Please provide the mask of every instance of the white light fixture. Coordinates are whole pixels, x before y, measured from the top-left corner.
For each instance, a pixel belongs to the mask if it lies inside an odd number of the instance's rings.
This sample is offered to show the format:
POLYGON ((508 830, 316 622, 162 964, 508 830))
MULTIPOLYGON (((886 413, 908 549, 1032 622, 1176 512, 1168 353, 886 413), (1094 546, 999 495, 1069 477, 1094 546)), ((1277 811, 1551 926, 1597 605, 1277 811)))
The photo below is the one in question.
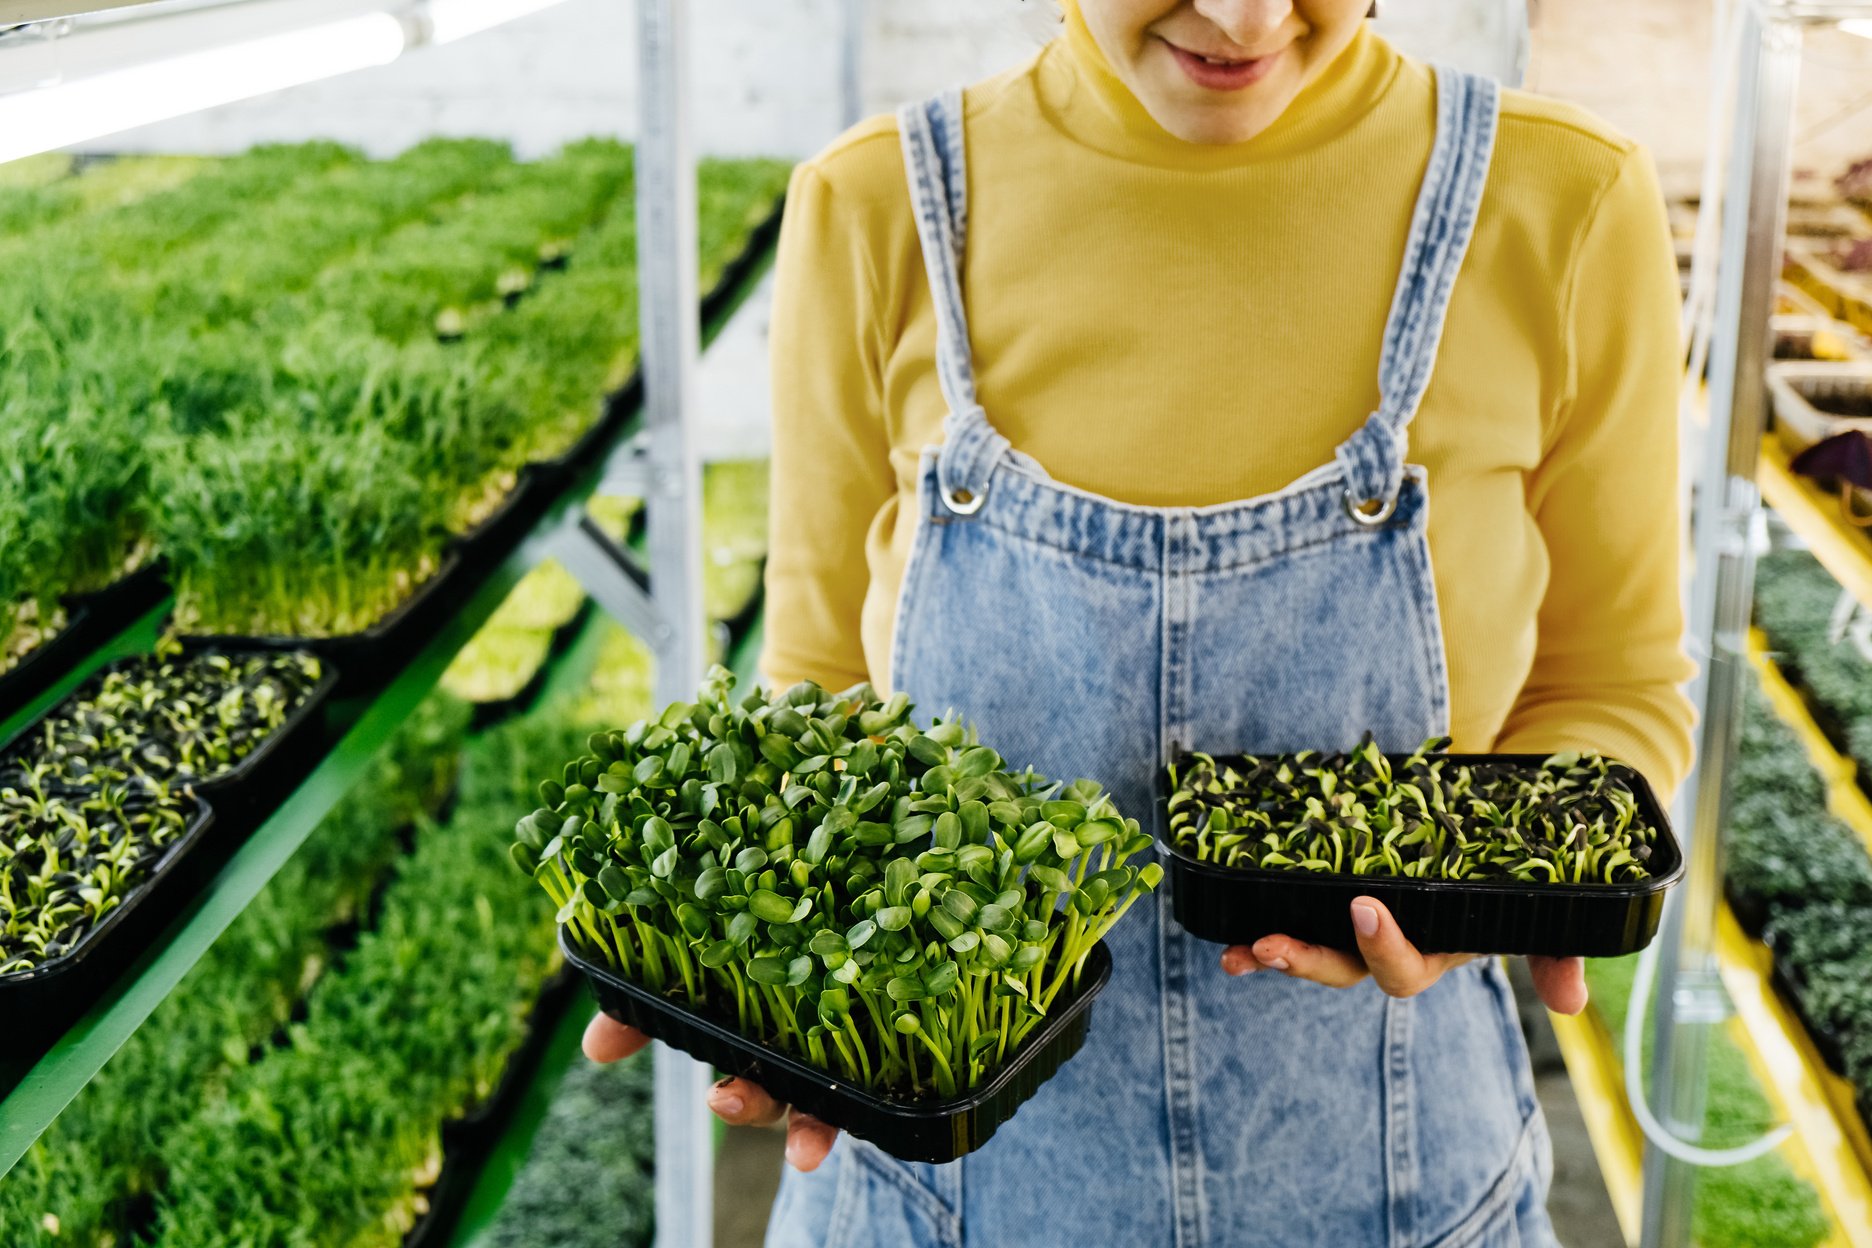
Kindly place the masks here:
POLYGON ((430 0, 427 9, 429 24, 428 42, 438 44, 448 43, 554 6, 563 0, 430 0))
POLYGON ((0 162, 47 151, 135 127, 395 60, 407 47, 408 35, 403 21, 381 12, 182 54, 147 64, 118 69, 44 88, 0 97, 0 162))
POLYGON ((1846 20, 1840 23, 1840 29, 1845 32, 1867 38, 1872 40, 1872 19, 1857 18, 1846 20))

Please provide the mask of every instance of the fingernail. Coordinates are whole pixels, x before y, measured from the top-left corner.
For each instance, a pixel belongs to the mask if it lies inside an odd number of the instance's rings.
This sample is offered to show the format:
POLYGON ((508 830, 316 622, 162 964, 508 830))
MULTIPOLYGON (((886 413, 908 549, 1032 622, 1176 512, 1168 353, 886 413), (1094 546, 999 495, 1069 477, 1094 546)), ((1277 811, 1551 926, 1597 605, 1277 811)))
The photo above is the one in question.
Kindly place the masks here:
POLYGON ((1252 973, 1258 968, 1252 957, 1245 956, 1239 952, 1230 949, 1222 958, 1222 965, 1225 972, 1232 976, 1241 976, 1252 973))
POLYGON ((746 1106, 744 1100, 740 1095, 731 1092, 718 1095, 712 1098, 712 1106, 717 1113, 726 1116, 732 1116, 740 1114, 746 1106))
POLYGON ((788 1163, 796 1168, 801 1168, 805 1156, 802 1142, 790 1136, 786 1144, 785 1153, 788 1163))
POLYGON ((1355 903, 1352 907, 1353 922, 1359 935, 1366 937, 1374 936, 1378 931, 1379 919, 1376 909, 1368 905, 1355 903))
POLYGON ((1264 965, 1272 969, 1281 971, 1285 971, 1289 969, 1289 963, 1285 958, 1277 957, 1265 961, 1264 965))

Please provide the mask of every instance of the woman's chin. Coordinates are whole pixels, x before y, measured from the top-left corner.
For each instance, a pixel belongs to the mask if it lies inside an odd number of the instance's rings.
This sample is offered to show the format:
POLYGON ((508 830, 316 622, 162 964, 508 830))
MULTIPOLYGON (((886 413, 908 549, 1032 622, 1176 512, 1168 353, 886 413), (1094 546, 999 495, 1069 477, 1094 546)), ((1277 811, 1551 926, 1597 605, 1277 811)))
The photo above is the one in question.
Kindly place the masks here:
POLYGON ((1207 89, 1192 81, 1166 57, 1167 64, 1153 65, 1133 87, 1133 93, 1160 128, 1184 142, 1205 145, 1227 145, 1248 142, 1268 129, 1292 102, 1299 90, 1290 80, 1289 66, 1281 65, 1267 78, 1236 90, 1226 91, 1207 89))

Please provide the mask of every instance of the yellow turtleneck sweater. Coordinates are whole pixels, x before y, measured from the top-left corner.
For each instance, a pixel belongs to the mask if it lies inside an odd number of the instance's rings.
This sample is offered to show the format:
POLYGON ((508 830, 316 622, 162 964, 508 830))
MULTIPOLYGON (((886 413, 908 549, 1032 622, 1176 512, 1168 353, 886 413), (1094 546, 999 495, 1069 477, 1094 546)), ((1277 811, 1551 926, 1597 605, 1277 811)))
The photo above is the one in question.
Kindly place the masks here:
MULTIPOLYGON (((1163 132, 1112 74, 1083 25, 1069 17, 1067 31, 1027 64, 966 91, 969 216, 964 285, 982 404, 997 428, 1062 482, 1138 505, 1203 506, 1273 492, 1323 462, 1376 405, 1380 341, 1435 123, 1432 74, 1366 30, 1266 133, 1242 145, 1193 146, 1163 132)), ((1691 713, 1678 688, 1692 670, 1680 647, 1675 409, 1679 354, 1677 282, 1663 204, 1647 154, 1577 108, 1509 90, 1473 244, 1455 290, 1433 382, 1410 432, 1410 461, 1428 468, 1431 548, 1449 665, 1456 749, 1595 749, 1627 760, 1668 791, 1688 770, 1691 713)), ((935 326, 893 117, 850 130, 794 175, 780 245, 772 338, 775 438, 765 671, 776 682, 885 683, 898 588, 913 533, 919 452, 940 441, 945 408, 934 369, 935 326)))

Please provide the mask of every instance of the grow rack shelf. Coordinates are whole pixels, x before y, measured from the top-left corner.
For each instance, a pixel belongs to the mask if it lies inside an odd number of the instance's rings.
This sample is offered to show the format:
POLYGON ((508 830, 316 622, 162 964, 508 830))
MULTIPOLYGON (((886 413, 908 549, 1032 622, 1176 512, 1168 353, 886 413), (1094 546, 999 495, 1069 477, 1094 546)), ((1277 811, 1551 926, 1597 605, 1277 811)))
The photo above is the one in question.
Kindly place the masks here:
MULTIPOLYGON (((1744 933, 1724 902, 1718 914, 1719 973, 1737 1011, 1725 1026, 1777 1115, 1795 1125, 1795 1133, 1778 1151, 1795 1175, 1812 1185, 1832 1228, 1822 1248, 1872 1248, 1872 1182, 1855 1149, 1865 1138, 1852 1105, 1852 1085, 1827 1071, 1797 1019, 1775 993, 1768 977, 1770 951, 1744 933)), ((1611 1201, 1628 1244, 1638 1244, 1643 1200, 1641 1173, 1644 1139, 1625 1095, 1621 1038, 1611 1035, 1598 1011, 1591 1006, 1578 1017, 1550 1016, 1611 1201)))
POLYGON ((1809 480, 1790 471, 1788 452, 1772 434, 1764 438, 1756 477, 1763 498, 1802 539, 1843 588, 1850 590, 1862 603, 1872 608, 1872 534, 1847 525, 1840 516, 1838 499, 1809 480))
MULTIPOLYGON (((457 612, 411 657, 376 687, 331 703, 323 739, 309 744, 319 760, 228 859, 215 876, 83 1016, 37 1056, 0 1060, 0 1181, 39 1136, 169 994, 364 773, 374 755, 436 685, 444 669, 531 567, 558 549, 553 540, 574 527, 585 503, 605 482, 610 452, 628 444, 639 422, 634 419, 563 483, 537 523, 487 566, 464 574, 476 583, 457 612)), ((92 654, 0 727, 2 736, 55 702, 107 661, 152 650, 170 604, 167 599, 92 654)), ((701 332, 706 342, 727 322, 761 274, 763 261, 738 266, 734 297, 718 301, 701 332)), ((770 250, 770 240, 756 235, 749 248, 770 250)), ((642 588, 643 570, 632 568, 628 574, 642 588)))
MULTIPOLYGON (((1725 901, 1720 910, 1717 931, 1720 976, 1736 1012, 1727 1027, 1778 1115, 1795 1124, 1795 1136, 1781 1152, 1797 1175, 1814 1185, 1835 1228, 1827 1244, 1864 1248, 1872 1245, 1872 1141, 1854 1103, 1854 1086, 1828 1069, 1799 1020, 1772 987, 1770 950, 1744 932, 1725 901)), ((1625 1097, 1620 1039, 1610 1035, 1596 1011, 1574 1018, 1553 1016, 1555 1029, 1615 1211, 1629 1241, 1636 1244, 1642 1205, 1640 1169, 1644 1141, 1625 1097)), ((1808 713, 1799 695, 1775 666, 1762 633, 1751 630, 1748 655, 1775 710, 1794 731, 1827 785, 1830 810, 1856 831, 1872 853, 1872 802, 1857 783, 1854 764, 1837 752, 1808 713)))

